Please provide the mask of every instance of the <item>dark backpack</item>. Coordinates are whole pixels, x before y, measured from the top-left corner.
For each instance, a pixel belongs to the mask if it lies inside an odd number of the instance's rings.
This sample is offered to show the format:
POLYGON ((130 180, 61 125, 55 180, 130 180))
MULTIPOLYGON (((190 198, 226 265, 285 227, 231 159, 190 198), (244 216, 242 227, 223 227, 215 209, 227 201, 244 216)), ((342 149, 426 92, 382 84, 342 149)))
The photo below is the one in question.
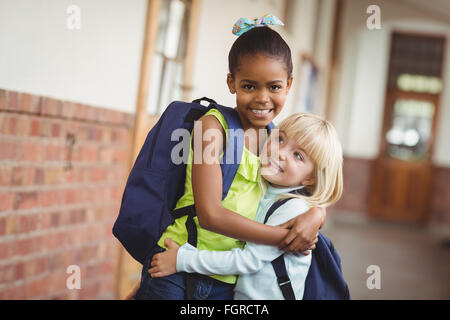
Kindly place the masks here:
MULTIPOLYGON (((184 194, 186 167, 189 152, 183 153, 183 150, 190 150, 190 136, 185 138, 185 148, 174 148, 179 142, 180 137, 173 138, 172 134, 176 129, 183 128, 191 132, 195 121, 212 108, 218 109, 224 117, 230 129, 234 130, 232 138, 228 139, 225 147, 221 165, 223 181, 223 189, 222 200, 226 197, 239 165, 243 149, 243 132, 242 127, 239 116, 234 109, 219 105, 213 100, 206 98, 201 98, 189 103, 176 101, 170 104, 162 115, 157 123, 150 131, 129 175, 123 195, 119 214, 113 228, 113 234, 118 239, 133 258, 143 264, 148 258, 164 230, 177 218, 187 214, 192 218, 187 220, 193 225, 192 216, 196 214, 193 205, 173 213, 177 200, 184 194), (177 157, 184 159, 181 164, 174 163, 171 156, 174 151, 178 152, 177 157), (199 103, 203 100, 210 102, 207 107, 199 103)), ((189 234, 190 243, 197 238, 189 234)))
MULTIPOLYGON (((325 236, 319 232, 316 248, 312 252, 311 264, 305 282, 303 300, 350 300, 350 295, 348 286, 343 277, 341 266, 341 260, 331 241, 325 236)), ((284 255, 282 255, 272 261, 272 265, 276 274, 278 283, 283 295, 286 300, 295 300, 295 296, 287 272, 284 260, 284 255)), ((269 209, 266 215, 264 222, 265 224, 274 211, 292 198, 276 201, 269 209)))

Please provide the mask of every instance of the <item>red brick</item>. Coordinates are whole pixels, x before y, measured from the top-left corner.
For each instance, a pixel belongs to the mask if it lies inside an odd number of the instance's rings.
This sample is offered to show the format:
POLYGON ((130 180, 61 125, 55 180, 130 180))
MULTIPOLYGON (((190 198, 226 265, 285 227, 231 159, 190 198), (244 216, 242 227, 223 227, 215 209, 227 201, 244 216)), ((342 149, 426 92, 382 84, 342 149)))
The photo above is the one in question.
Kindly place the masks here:
POLYGON ((40 111, 40 97, 29 94, 23 93, 22 96, 22 105, 21 109, 25 112, 33 113, 34 114, 38 114, 40 111))
POLYGON ((30 118, 27 114, 26 116, 23 116, 17 117, 17 121, 16 128, 15 136, 23 137, 29 135, 30 122, 30 118))
POLYGON ((13 160, 16 158, 17 151, 17 147, 16 143, 12 142, 4 141, 0 141, 0 159, 4 159, 13 160))
POLYGON ((8 167, 4 167, 6 168, 0 168, 0 186, 9 186, 11 183, 12 172, 12 168, 8 167))
POLYGON ((11 246, 9 242, 3 242, 5 243, 0 243, 0 260, 8 259, 10 256, 9 252, 10 246, 11 246))
POLYGON ((52 120, 51 120, 47 118, 43 118, 41 119, 40 120, 40 131, 39 135, 42 137, 51 137, 52 120))
POLYGON ((13 243, 12 250, 12 255, 15 256, 21 256, 30 254, 33 250, 33 238, 28 238, 24 239, 17 240, 13 243))
POLYGON ((46 146, 45 147, 45 156, 44 160, 49 161, 55 161, 62 160, 63 153, 63 149, 61 146, 57 145, 48 145, 46 146))
POLYGON ((19 262, 14 265, 14 279, 15 281, 20 280, 24 278, 24 264, 23 262, 19 262))
POLYGON ((28 299, 35 299, 46 294, 47 294, 47 286, 48 276, 37 280, 31 281, 26 285, 26 295, 28 299))
POLYGON ((36 119, 32 120, 31 119, 29 135, 32 136, 39 136, 40 134, 40 121, 36 119))
POLYGON ((40 191, 38 197, 38 202, 39 206, 47 207, 59 205, 61 197, 64 193, 64 191, 54 190, 50 190, 48 191, 40 191))
POLYGON ((21 94, 17 92, 9 91, 8 94, 8 98, 7 109, 10 110, 19 110, 20 108, 20 104, 21 94))
POLYGON ((84 146, 81 150, 81 160, 86 161, 96 161, 98 157, 98 146, 84 146))
POLYGON ((67 243, 67 239, 66 241, 67 236, 66 232, 59 232, 57 233, 52 233, 42 236, 42 248, 46 250, 52 250, 57 249, 63 246, 67 243))
POLYGON ((75 117, 76 119, 80 119, 84 120, 86 119, 85 112, 86 108, 83 104, 75 103, 75 117))
POLYGON ((64 181, 64 177, 63 170, 61 167, 50 167, 45 170, 45 178, 44 182, 46 185, 57 184, 61 183, 64 181))
POLYGON ((15 196, 14 193, 10 192, 6 192, 8 193, 0 193, 0 212, 3 211, 5 211, 12 210, 14 205, 14 200, 15 196))
POLYGON ((21 233, 26 233, 34 231, 38 229, 39 223, 39 215, 37 214, 25 214, 27 215, 23 215, 19 216, 19 227, 18 231, 21 233))
POLYGON ((128 161, 128 157, 129 155, 127 150, 123 150, 123 149, 121 150, 115 150, 113 153, 113 162, 116 163, 125 163, 128 161))
POLYGON ((66 283, 67 279, 70 275, 65 273, 66 272, 53 272, 49 277, 48 284, 47 282, 48 290, 48 291, 52 293, 62 291, 67 288, 67 287, 66 283))
POLYGON ((25 283, 21 285, 16 285, 8 288, 4 290, 5 299, 8 300, 21 300, 26 298, 26 285, 25 283))
POLYGON ((16 167, 12 169, 12 172, 11 185, 18 186, 29 186, 33 184, 34 183, 34 179, 35 171, 33 167, 16 167))
POLYGON ((61 125, 57 123, 54 123, 52 126, 51 131, 52 137, 60 137, 61 133, 61 125))
POLYGON ((100 182, 107 181, 108 175, 108 169, 101 167, 96 167, 91 170, 91 181, 94 182, 100 182))
POLYGON ((5 218, 5 235, 10 235, 15 233, 18 231, 19 225, 18 217, 16 214, 12 214, 6 217, 5 218))
POLYGON ((3 133, 7 135, 16 135, 17 120, 17 116, 14 114, 10 114, 5 118, 5 122, 3 130, 3 133))
POLYGON ((66 118, 71 119, 74 117, 76 109, 75 103, 68 101, 63 101, 62 104, 62 115, 66 118))
POLYGON ((45 183, 45 169, 43 168, 36 168, 35 171, 35 176, 34 174, 35 180, 34 178, 34 183, 40 185, 45 183))
POLYGON ((111 163, 113 158, 113 150, 110 148, 104 147, 100 147, 99 150, 99 161, 103 163, 111 163))
POLYGON ((4 110, 7 109, 7 98, 8 100, 7 94, 8 96, 8 91, 1 89, 0 90, 0 110, 4 110))
POLYGON ((20 210, 25 209, 29 209, 37 206, 38 202, 38 197, 37 192, 33 191, 31 192, 20 192, 16 194, 14 205, 14 209, 18 209, 20 210))
POLYGON ((59 212, 52 212, 50 216, 50 223, 51 227, 59 227, 57 226, 61 225, 61 213, 59 212))
POLYGON ((47 97, 46 97, 42 99, 42 105, 41 114, 45 116, 61 116, 62 112, 62 102, 58 100, 47 97))
POLYGON ((64 191, 64 203, 67 204, 71 204, 79 202, 80 194, 80 190, 72 189, 68 189, 64 191))
POLYGON ((34 142, 26 142, 18 146, 19 161, 20 160, 25 161, 32 161, 37 162, 42 161, 43 155, 43 149, 42 145, 34 142))
POLYGON ((38 258, 26 261, 24 265, 24 276, 27 278, 34 277, 44 273, 46 271, 47 267, 47 257, 40 257, 42 258, 38 258))
POLYGON ((8 264, 10 265, 0 265, 0 284, 9 283, 13 281, 14 281, 15 271, 15 266, 12 264, 8 264))

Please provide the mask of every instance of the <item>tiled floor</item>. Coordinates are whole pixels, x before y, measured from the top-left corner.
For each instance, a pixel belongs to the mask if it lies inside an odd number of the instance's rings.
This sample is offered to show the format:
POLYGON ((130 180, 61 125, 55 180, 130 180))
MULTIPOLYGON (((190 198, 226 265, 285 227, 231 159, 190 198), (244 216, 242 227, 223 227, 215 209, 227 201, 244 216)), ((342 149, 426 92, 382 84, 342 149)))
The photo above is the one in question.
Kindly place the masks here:
POLYGON ((337 211, 329 218, 323 231, 333 242, 341 257, 344 276, 349 286, 352 299, 450 299, 450 246, 439 237, 431 233, 425 228, 421 228, 376 221, 342 218, 337 211), (368 273, 367 268, 372 265, 378 266, 380 271, 380 289, 368 289, 367 282, 373 271, 368 273))

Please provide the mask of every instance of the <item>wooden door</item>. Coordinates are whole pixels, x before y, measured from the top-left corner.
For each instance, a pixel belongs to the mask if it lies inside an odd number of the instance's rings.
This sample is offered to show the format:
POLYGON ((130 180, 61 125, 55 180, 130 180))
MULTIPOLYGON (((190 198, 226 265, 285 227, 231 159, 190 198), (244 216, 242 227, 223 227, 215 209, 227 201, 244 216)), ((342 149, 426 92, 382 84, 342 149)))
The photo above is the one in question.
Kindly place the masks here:
MULTIPOLYGON (((433 144, 438 103, 437 97, 428 95, 418 95, 401 92, 395 92, 388 95, 387 104, 387 117, 384 131, 381 152, 375 163, 372 182, 373 183, 371 201, 370 205, 372 216, 388 220, 401 222, 426 223, 429 198, 429 192, 431 188, 431 172, 432 168, 431 157, 433 144), (416 112, 418 114, 422 113, 422 120, 428 122, 427 127, 429 135, 427 139, 413 129, 409 129, 396 133, 395 120, 405 116, 402 112, 410 114, 416 112), (401 142, 400 139, 407 140, 401 142), (397 143, 402 143, 399 147, 397 143)), ((422 134, 427 135, 423 129, 422 134)))
POLYGON ((394 34, 392 40, 391 58, 382 132, 380 144, 380 150, 372 171, 371 188, 369 200, 369 210, 372 217, 390 221, 423 224, 427 221, 431 186, 432 157, 442 84, 441 79, 442 60, 444 39, 419 35, 394 34), (432 51, 427 57, 427 49, 432 51), (416 48, 418 53, 414 54, 416 48))

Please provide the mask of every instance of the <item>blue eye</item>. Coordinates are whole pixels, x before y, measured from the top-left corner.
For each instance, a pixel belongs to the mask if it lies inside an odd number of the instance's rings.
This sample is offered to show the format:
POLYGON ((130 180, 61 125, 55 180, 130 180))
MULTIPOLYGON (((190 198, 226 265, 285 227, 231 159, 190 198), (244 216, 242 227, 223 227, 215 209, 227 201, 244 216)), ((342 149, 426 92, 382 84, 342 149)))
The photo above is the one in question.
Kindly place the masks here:
POLYGON ((294 154, 295 158, 301 161, 303 161, 303 157, 302 156, 299 152, 295 152, 294 154))

